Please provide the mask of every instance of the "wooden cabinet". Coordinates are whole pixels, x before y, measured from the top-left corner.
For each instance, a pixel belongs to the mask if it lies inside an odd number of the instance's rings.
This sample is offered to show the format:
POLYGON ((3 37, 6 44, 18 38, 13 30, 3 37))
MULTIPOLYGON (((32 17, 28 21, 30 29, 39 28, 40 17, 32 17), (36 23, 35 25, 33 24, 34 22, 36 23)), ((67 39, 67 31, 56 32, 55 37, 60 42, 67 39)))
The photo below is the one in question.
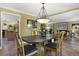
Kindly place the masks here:
POLYGON ((9 41, 14 40, 16 36, 15 37, 15 32, 13 31, 7 31, 6 35, 7 33, 7 40, 9 41))

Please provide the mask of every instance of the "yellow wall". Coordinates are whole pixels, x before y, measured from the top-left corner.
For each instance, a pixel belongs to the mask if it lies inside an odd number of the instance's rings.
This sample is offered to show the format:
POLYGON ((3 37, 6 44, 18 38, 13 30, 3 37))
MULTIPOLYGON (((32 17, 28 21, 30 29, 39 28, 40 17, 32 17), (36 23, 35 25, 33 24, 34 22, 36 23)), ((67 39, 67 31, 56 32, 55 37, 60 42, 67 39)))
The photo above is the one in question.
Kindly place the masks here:
POLYGON ((22 15, 21 20, 21 26, 20 24, 21 29, 20 27, 21 32, 21 36, 26 36, 31 35, 31 30, 33 29, 28 28, 27 25, 27 19, 32 19, 33 17, 25 15, 22 15))
POLYGON ((31 35, 31 31, 30 30, 32 29, 28 29, 27 26, 27 19, 31 19, 35 17, 27 14, 25 14, 11 10, 5 8, 1 8, 0 6, 0 12, 7 12, 12 13, 18 15, 22 16, 21 17, 20 22, 20 35, 22 36, 31 35))

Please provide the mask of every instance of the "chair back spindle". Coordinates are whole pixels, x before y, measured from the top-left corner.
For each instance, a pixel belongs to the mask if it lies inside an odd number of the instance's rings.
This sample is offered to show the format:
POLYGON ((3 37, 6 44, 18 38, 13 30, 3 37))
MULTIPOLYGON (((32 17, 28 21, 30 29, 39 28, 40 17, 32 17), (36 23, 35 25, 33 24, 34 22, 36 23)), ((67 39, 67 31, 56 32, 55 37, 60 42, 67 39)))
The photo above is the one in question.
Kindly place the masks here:
POLYGON ((57 55, 62 55, 62 42, 64 38, 64 34, 65 32, 64 31, 60 33, 60 38, 57 39, 57 55))
POLYGON ((23 56, 25 55, 24 50, 24 46, 22 42, 22 39, 18 33, 16 33, 17 45, 17 47, 18 55, 23 56))

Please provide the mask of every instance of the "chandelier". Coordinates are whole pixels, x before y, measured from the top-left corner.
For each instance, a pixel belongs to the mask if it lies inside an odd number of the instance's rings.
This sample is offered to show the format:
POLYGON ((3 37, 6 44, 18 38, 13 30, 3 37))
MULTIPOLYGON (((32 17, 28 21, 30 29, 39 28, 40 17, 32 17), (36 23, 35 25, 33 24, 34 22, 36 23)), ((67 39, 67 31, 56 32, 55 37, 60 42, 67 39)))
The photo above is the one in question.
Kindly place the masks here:
POLYGON ((50 21, 45 8, 44 5, 44 3, 42 3, 42 6, 39 13, 37 17, 37 22, 42 23, 48 23, 50 21))

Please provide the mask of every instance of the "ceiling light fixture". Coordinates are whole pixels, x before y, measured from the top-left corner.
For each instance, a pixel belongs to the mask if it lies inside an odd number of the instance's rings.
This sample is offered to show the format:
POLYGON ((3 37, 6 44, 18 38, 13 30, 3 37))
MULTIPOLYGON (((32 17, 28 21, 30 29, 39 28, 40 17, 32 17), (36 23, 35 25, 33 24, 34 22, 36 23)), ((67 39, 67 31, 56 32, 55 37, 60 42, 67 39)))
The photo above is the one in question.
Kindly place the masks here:
POLYGON ((42 3, 42 6, 39 13, 37 18, 37 22, 42 23, 48 23, 50 21, 45 8, 44 5, 44 3, 42 3))

